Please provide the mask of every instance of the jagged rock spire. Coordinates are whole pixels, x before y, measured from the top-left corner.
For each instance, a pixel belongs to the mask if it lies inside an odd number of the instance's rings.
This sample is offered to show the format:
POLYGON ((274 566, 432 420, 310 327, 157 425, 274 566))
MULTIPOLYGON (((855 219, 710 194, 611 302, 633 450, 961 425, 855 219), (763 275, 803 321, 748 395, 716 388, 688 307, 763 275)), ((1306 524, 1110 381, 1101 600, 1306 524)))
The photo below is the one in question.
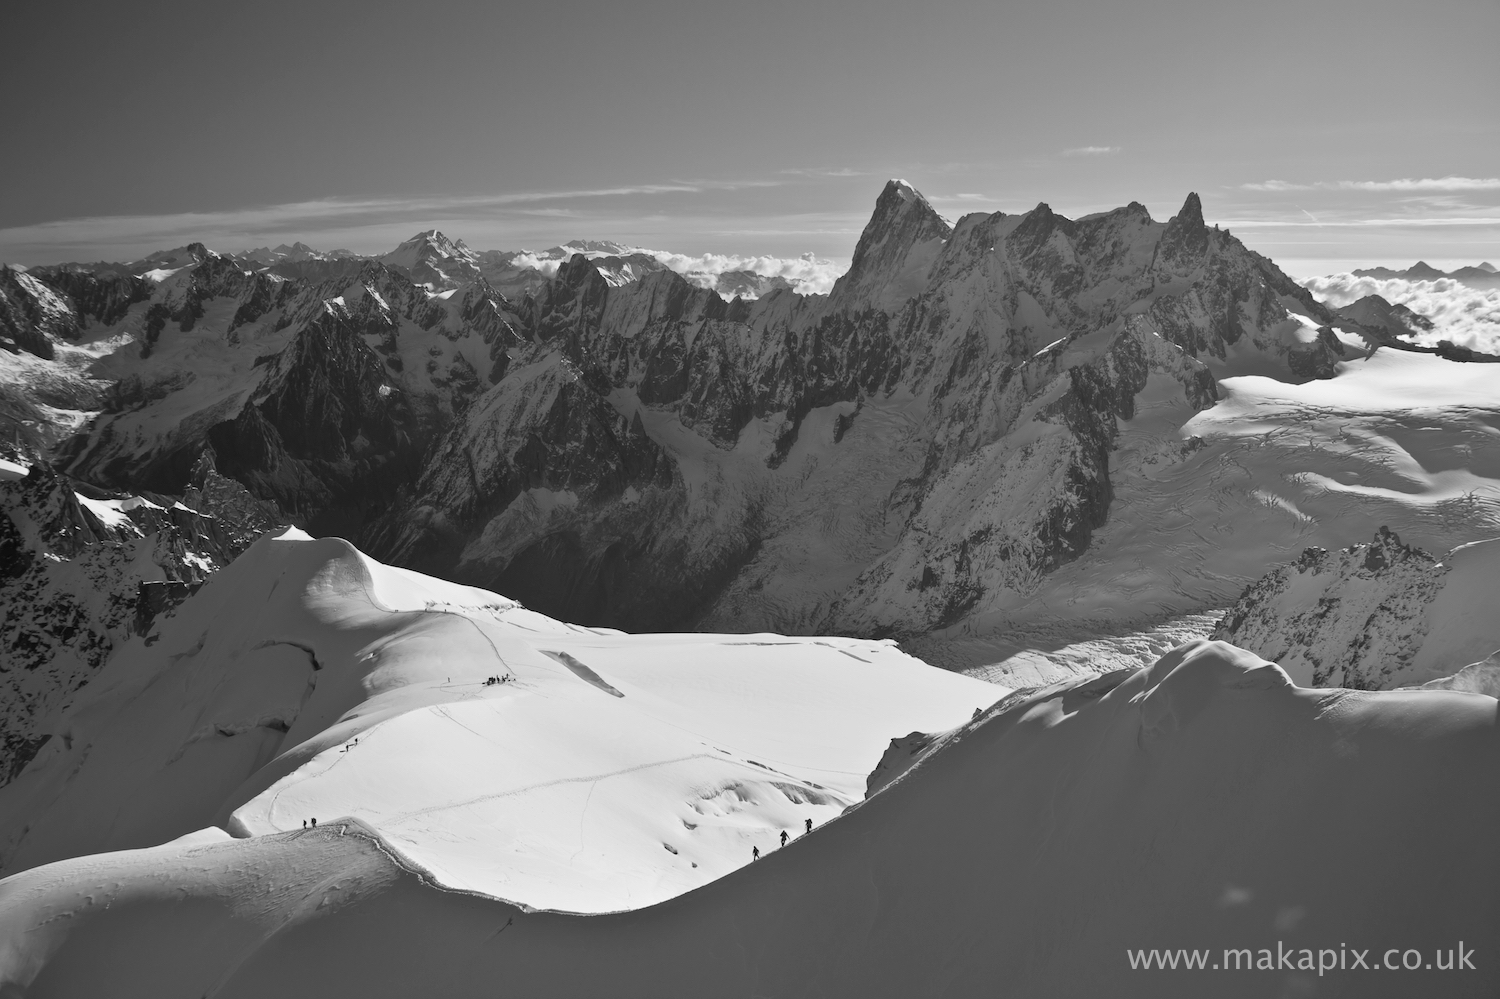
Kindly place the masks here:
POLYGON ((1203 217, 1201 200, 1196 192, 1190 192, 1178 213, 1168 221, 1160 246, 1159 259, 1162 264, 1170 268, 1185 268, 1194 266, 1194 261, 1208 249, 1209 233, 1203 217))
POLYGON ((1200 228, 1205 225, 1200 196, 1195 192, 1190 192, 1187 196, 1182 207, 1175 217, 1183 228, 1200 228))

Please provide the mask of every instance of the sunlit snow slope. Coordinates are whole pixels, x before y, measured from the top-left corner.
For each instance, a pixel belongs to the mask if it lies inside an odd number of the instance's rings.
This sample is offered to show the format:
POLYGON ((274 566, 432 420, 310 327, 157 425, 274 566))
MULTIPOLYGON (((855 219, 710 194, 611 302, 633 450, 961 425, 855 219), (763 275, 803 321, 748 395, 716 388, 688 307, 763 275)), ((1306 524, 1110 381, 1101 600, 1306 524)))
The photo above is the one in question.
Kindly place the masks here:
POLYGON ((1277 666, 1220 642, 1179 648, 1151 667, 1018 696, 964 726, 913 771, 834 822, 703 888, 636 912, 583 916, 533 911, 440 888, 385 853, 366 827, 353 822, 234 841, 209 836, 153 849, 68 860, 0 881, 0 989, 28 996, 197 997, 575 997, 1192 996, 1495 996, 1500 983, 1493 942, 1500 939, 1500 855, 1491 846, 1500 818, 1500 750, 1494 697, 1447 691, 1369 692, 1297 689, 1277 666), (1378 962, 1388 947, 1451 960, 1460 942, 1472 953, 1472 971, 1300 970, 1301 949, 1359 951, 1378 962), (1131 971, 1128 949, 1203 949, 1205 971, 1131 971), (1294 955, 1263 970, 1214 970, 1227 947, 1294 955))
POLYGON ((0 791, 0 834, 6 873, 102 850, 151 846, 211 824, 254 837, 351 816, 377 830, 387 847, 446 886, 489 894, 535 908, 597 913, 656 903, 720 877, 777 844, 782 829, 799 836, 864 797, 867 776, 895 736, 953 728, 1006 693, 1006 689, 929 667, 886 642, 751 635, 633 635, 561 624, 496 595, 379 564, 342 541, 288 533, 258 542, 145 639, 132 639, 84 690, 52 739, 17 780, 0 791))

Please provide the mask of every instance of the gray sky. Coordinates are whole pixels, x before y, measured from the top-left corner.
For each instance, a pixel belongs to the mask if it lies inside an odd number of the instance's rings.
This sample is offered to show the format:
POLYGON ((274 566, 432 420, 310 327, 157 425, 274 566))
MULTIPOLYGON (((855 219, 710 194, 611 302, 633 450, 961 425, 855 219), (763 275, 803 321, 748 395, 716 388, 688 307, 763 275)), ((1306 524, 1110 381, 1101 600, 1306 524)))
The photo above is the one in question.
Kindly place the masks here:
POLYGON ((479 248, 542 248, 574 237, 608 238, 682 252, 848 257, 886 177, 905 177, 951 219, 970 211, 1025 211, 1041 201, 1072 217, 1140 200, 1160 219, 1174 213, 1189 189, 1202 193, 1206 215, 1297 274, 1423 257, 1440 264, 1500 258, 1499 4, 1494 0, 1269 0, 1235 4, 1180 0, 848 2, 469 4, 318 3, 66 5, 10 2, 1 74, 8 112, 0 164, 0 259, 31 263, 135 256, 196 238, 229 250, 294 240, 375 252, 432 225, 479 248))

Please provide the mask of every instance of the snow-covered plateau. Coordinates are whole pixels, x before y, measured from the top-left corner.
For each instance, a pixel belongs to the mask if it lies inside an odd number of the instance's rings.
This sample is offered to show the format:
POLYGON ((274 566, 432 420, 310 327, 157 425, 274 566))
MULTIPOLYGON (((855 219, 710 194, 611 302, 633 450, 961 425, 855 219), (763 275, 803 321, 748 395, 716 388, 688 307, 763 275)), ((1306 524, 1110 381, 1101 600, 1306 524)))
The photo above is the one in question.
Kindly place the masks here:
POLYGON ((477 252, 431 228, 376 258, 294 244, 224 255, 196 243, 129 263, 0 268, 0 996, 855 996, 1474 995, 1500 994, 1500 858, 1491 844, 1500 819, 1500 389, 1484 337, 1456 337, 1401 282, 1459 281, 1488 295, 1493 270, 1361 272, 1322 299, 1205 218, 1197 194, 1163 222, 1137 204, 1073 220, 1048 208, 943 219, 910 184, 890 181, 842 274, 825 260, 682 256, 597 240, 516 253, 477 252), (1229 974, 1134 969, 1128 951, 1449 951, 1476 947, 1474 971, 1320 974, 1294 962, 1229 974))

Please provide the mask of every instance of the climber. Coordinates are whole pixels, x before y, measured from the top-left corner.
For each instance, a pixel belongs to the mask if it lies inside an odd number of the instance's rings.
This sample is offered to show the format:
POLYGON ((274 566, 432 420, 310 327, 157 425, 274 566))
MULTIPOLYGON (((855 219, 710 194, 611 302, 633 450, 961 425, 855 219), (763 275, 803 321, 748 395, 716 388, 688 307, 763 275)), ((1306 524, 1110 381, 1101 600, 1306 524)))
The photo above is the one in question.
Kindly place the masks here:
POLYGON ((782 830, 780 834, 780 843, 783 847, 787 844, 788 840, 788 834, 786 830, 782 830))
POLYGON ((760 852, 758 846, 752 847, 752 860, 759 860, 760 852))
POLYGON ((811 833, 813 825, 813 820, 810 818, 806 818, 805 821, 806 829, 806 833, 811 833))

